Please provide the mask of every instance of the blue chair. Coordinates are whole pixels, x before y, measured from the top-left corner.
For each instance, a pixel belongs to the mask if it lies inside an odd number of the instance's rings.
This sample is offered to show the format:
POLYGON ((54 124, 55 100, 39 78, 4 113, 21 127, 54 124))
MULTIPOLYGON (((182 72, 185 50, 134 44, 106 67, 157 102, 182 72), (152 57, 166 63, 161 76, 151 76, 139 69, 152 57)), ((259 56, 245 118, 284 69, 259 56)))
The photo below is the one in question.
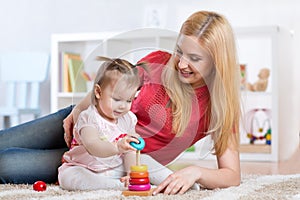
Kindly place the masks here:
POLYGON ((7 53, 0 55, 0 80, 5 86, 5 92, 1 92, 1 95, 4 101, 4 105, 0 105, 0 116, 3 116, 3 127, 6 128, 19 124, 21 119, 21 116, 31 114, 34 118, 38 118, 41 114, 41 110, 39 102, 40 94, 40 84, 46 79, 50 61, 49 54, 41 52, 18 52, 14 53, 7 53))

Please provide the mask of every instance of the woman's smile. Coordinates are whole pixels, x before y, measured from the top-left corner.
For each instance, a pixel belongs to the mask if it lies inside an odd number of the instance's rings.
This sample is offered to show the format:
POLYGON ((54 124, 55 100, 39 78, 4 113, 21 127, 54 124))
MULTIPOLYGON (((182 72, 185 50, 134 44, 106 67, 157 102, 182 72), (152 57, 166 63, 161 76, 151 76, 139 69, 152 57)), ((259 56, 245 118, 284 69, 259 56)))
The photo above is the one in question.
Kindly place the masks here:
POLYGON ((193 72, 183 71, 185 70, 179 70, 179 75, 185 78, 190 78, 193 74, 193 72))

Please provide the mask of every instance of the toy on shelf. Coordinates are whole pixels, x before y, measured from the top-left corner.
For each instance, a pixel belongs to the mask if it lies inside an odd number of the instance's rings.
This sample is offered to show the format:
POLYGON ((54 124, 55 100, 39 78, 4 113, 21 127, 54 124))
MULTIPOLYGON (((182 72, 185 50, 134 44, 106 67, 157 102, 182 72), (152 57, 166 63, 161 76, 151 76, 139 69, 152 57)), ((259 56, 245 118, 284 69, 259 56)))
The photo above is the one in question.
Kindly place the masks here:
POLYGON ((267 68, 262 68, 259 73, 258 76, 259 79, 254 83, 253 84, 249 83, 247 83, 247 89, 250 91, 266 91, 268 84, 268 79, 270 75, 270 70, 267 68))
POLYGON ((241 81, 241 90, 246 90, 247 84, 247 77, 246 64, 240 64, 241 81))
POLYGON ((136 165, 130 167, 130 172, 129 176, 130 176, 128 188, 129 189, 121 193, 125 196, 150 196, 152 195, 152 191, 150 182, 148 169, 147 165, 142 165, 140 162, 140 152, 145 146, 145 142, 142 137, 138 138, 139 142, 140 143, 130 142, 130 145, 137 149, 136 154, 136 165))
POLYGON ((264 108, 260 109, 253 109, 247 112, 245 116, 245 120, 246 126, 247 136, 250 140, 250 144, 254 144, 256 140, 265 140, 265 144, 270 145, 271 145, 271 122, 270 124, 271 116, 271 110, 269 109, 264 108), (257 113, 260 112, 260 111, 266 115, 263 117, 258 118, 257 113), (261 122, 262 120, 262 123, 258 123, 261 122))

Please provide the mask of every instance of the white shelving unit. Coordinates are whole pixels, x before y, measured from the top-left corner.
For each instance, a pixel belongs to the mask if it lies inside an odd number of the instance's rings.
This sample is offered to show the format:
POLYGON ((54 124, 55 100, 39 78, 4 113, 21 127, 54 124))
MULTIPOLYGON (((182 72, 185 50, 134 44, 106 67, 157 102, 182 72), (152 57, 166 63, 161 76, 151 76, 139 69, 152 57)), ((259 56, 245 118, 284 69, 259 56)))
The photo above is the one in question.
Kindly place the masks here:
MULTIPOLYGON (((241 140, 241 152, 240 156, 241 160, 250 161, 276 161, 280 160, 279 151, 285 151, 285 149, 279 147, 279 139, 285 137, 279 134, 279 130, 282 130, 285 125, 279 118, 287 115, 286 110, 280 109, 286 101, 282 101, 282 94, 286 88, 280 87, 279 83, 286 84, 279 74, 280 68, 285 67, 290 70, 291 66, 282 66, 283 64, 290 65, 289 61, 284 61, 288 56, 290 52, 289 46, 291 43, 291 35, 286 31, 277 26, 264 26, 262 27, 254 27, 234 28, 237 42, 237 48, 240 64, 246 64, 247 76, 247 82, 254 83, 258 78, 257 76, 261 68, 269 68, 271 73, 269 78, 268 89, 264 92, 251 92, 245 90, 241 92, 242 103, 243 109, 245 113, 251 109, 260 108, 264 108, 271 109, 271 145, 265 144, 265 140, 259 141, 255 141, 254 145, 249 145, 250 141, 243 126, 242 125, 240 134, 241 140), (285 54, 281 56, 282 45, 285 45, 285 54)), ((203 156, 209 153, 209 145, 203 146, 203 142, 201 141, 195 144, 195 153, 186 152, 180 157, 186 159, 216 159, 215 157, 210 154, 205 158, 203 156)), ((284 135, 288 133, 280 133, 284 135)))
POLYGON ((87 93, 67 93, 61 91, 60 80, 61 73, 60 56, 61 52, 68 52, 77 53, 81 55, 84 61, 84 70, 90 73, 96 71, 100 63, 94 60, 96 56, 103 56, 124 58, 134 63, 148 53, 156 49, 161 49, 169 51, 172 51, 175 45, 177 34, 176 32, 168 30, 145 28, 120 33, 118 32, 84 33, 76 34, 56 34, 52 35, 52 41, 51 50, 52 54, 51 65, 51 112, 54 112, 61 108, 65 107, 71 104, 75 104, 83 98, 87 93))
MULTIPOLYGON (((237 40, 237 47, 240 63, 247 65, 247 81, 254 83, 257 79, 257 75, 260 69, 265 67, 270 69, 271 73, 269 79, 269 84, 266 92, 254 92, 242 91, 242 98, 245 111, 254 108, 268 108, 272 110, 272 117, 271 121, 272 137, 271 145, 257 145, 249 146, 249 141, 246 137, 246 133, 241 132, 241 160, 271 161, 275 161, 279 160, 279 130, 283 124, 279 122, 279 116, 282 112, 279 103, 280 96, 284 88, 279 86, 280 79, 278 75, 279 69, 279 64, 282 64, 281 57, 279 54, 280 44, 282 39, 286 41, 290 39, 288 34, 282 34, 283 30, 276 26, 269 26, 265 27, 256 27, 238 28, 234 29, 237 40)), ((98 64, 93 60, 96 55, 100 55, 125 58, 133 62, 135 62, 154 49, 160 49, 172 51, 175 45, 177 33, 169 30, 147 29, 142 29, 121 33, 114 33, 110 32, 85 34, 57 34, 52 36, 52 55, 51 88, 51 111, 54 112, 61 108, 76 103, 84 97, 86 93, 64 93, 59 90, 59 73, 60 69, 59 60, 59 53, 65 51, 80 53, 84 59, 85 63, 86 71, 94 71, 98 68, 98 64)), ((188 153, 184 153, 180 158, 191 159, 205 159, 197 155, 201 154, 203 157, 208 151, 209 146, 199 142, 196 145, 196 152, 188 153), (200 149, 205 151, 200 153, 200 149)), ((214 159, 214 156, 208 156, 207 159, 214 159)))

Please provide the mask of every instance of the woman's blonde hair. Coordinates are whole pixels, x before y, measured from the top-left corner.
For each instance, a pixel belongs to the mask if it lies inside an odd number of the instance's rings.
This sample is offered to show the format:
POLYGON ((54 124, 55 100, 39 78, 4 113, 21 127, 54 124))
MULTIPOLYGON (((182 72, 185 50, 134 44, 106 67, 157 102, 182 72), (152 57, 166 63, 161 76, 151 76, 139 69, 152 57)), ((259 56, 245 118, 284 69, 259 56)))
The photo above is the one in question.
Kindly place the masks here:
MULTIPOLYGON (((96 56, 96 60, 100 61, 104 61, 99 68, 93 84, 94 88, 96 84, 100 86, 103 89, 113 81, 117 81, 121 79, 126 81, 126 87, 131 88, 138 88, 140 85, 140 79, 138 74, 138 70, 136 66, 140 66, 146 68, 146 64, 144 63, 139 63, 135 65, 132 64, 128 61, 123 59, 117 58, 113 59, 101 56, 96 56)), ((93 104, 95 105, 96 103, 96 97, 94 93, 92 93, 91 98, 93 104)))
MULTIPOLYGON (((239 67, 237 59, 235 41, 233 31, 228 21, 223 16, 213 12, 205 11, 200 11, 191 15, 183 24, 179 33, 186 36, 193 36, 197 38, 199 43, 210 55, 213 61, 214 69, 209 79, 205 80, 210 93, 210 102, 208 107, 209 125, 208 133, 212 133, 214 141, 214 149, 216 155, 222 155, 229 145, 237 149, 239 141, 240 98, 239 92, 240 86, 240 80, 239 67), (229 141, 234 143, 229 144, 229 141)), ((192 104, 194 92, 190 85, 180 82, 177 73, 173 67, 166 67, 162 75, 163 83, 171 100, 173 112, 173 131, 178 136, 182 135, 189 123, 192 110, 192 104)), ((174 66, 174 55, 168 64, 174 66)))

